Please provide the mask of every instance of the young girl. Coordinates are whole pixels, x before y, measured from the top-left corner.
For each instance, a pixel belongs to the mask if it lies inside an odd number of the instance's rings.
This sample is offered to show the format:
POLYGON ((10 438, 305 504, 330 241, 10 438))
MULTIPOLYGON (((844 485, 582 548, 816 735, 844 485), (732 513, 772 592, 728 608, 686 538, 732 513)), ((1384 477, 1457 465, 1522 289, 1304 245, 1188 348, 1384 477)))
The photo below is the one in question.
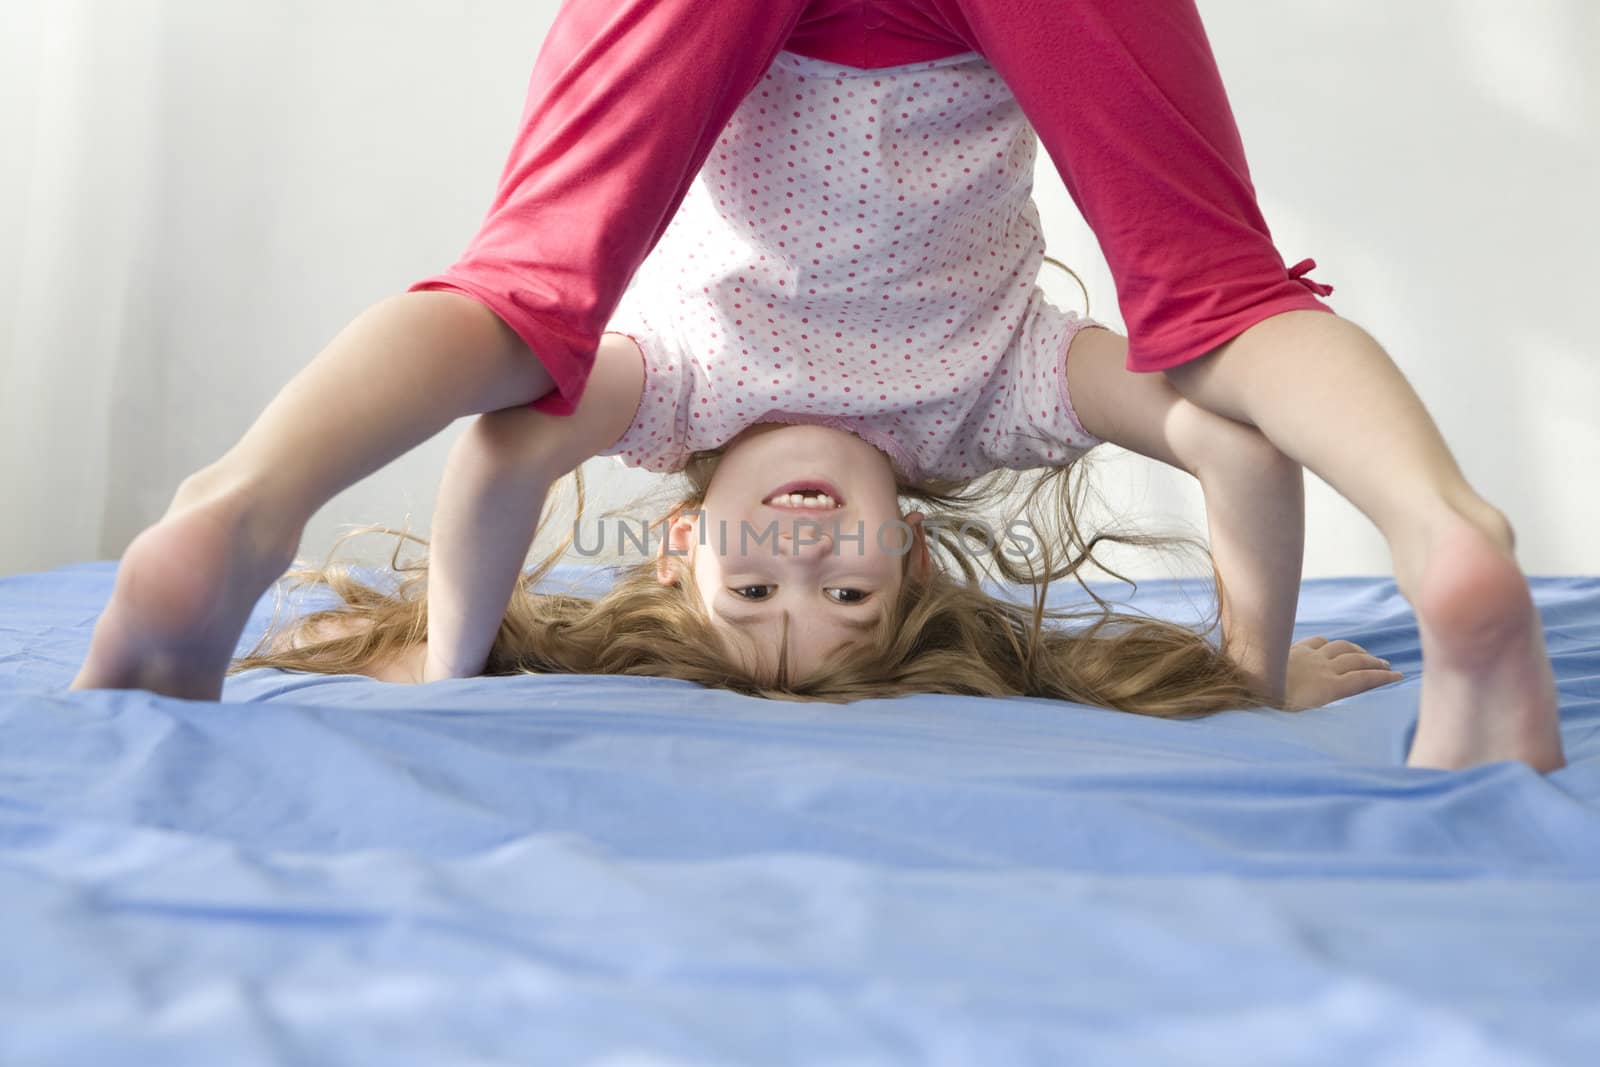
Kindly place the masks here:
MULTIPOLYGON (((523 127, 486 223, 459 264, 363 314, 284 390, 232 451, 181 485, 168 516, 131 543, 77 686, 131 685, 213 699, 251 605, 290 562, 306 519, 333 494, 465 414, 491 411, 452 455, 436 513, 429 599, 427 677, 480 670, 499 625, 543 500, 526 489, 529 470, 564 470, 616 443, 652 411, 655 369, 709 341, 719 383, 739 380, 726 360, 753 353, 772 374, 733 387, 781 406, 803 391, 801 360, 843 355, 865 380, 804 414, 850 418, 915 369, 928 396, 898 409, 910 417, 991 387, 990 366, 1026 335, 1036 351, 1057 340, 1082 437, 1106 439, 1196 472, 1205 487, 1229 645, 1266 694, 1281 699, 1299 566, 1300 501, 1279 455, 1313 470, 1375 521, 1391 545, 1399 587, 1417 611, 1426 666, 1412 764, 1447 768, 1512 757, 1546 770, 1562 765, 1553 675, 1506 519, 1471 489, 1402 374, 1364 331, 1328 313, 1303 265, 1286 270, 1258 210, 1231 115, 1196 10, 1176 0, 776 0, 718 5, 714 18, 687 0, 577 0, 562 7, 537 63, 523 127), (1106 253, 1130 335, 1126 351, 1104 330, 1066 331, 1031 301, 1035 219, 1017 208, 1025 165, 1008 106, 1035 129, 1106 253), (634 360, 597 358, 601 336, 631 278, 662 237, 696 174, 723 231, 710 249, 663 265, 695 298, 680 314, 692 335, 675 339, 660 309, 634 360), (769 74, 807 76, 782 54, 866 73, 847 79, 757 89, 769 74), (1224 423, 1254 427, 1273 449, 1242 446, 1224 423), (941 90, 918 83, 934 71, 972 75, 941 90), (938 64, 974 52, 991 70, 938 64), (534 418, 555 416, 561 432, 538 431, 534 418)), ((679 449, 699 420, 661 395, 679 449)), ((982 434, 961 438, 968 464, 997 462, 982 434)), ((741 405, 689 390, 696 404, 723 412, 741 405)))

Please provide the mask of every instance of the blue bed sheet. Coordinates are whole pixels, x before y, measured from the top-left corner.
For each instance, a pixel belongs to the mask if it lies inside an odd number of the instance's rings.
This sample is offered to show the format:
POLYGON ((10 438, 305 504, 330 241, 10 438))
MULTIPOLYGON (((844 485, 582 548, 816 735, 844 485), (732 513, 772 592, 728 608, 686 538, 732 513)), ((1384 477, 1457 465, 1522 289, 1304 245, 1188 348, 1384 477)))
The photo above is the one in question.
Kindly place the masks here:
MULTIPOLYGON (((1418 694, 1419 647, 1411 616, 1389 581, 1350 579, 1307 583, 1299 633, 1351 637, 1391 660, 1408 680, 1311 712, 1242 711, 1177 723, 1043 700, 922 697, 841 706, 760 701, 670 680, 531 676, 400 686, 363 679, 254 671, 230 679, 221 703, 179 701, 137 692, 66 692, 115 571, 98 562, 0 582, 0 1064, 1128 1064, 1594 1064, 1600 1055, 1600 578, 1537 579, 1536 589, 1559 679, 1569 767, 1546 777, 1511 762, 1448 773, 1403 767, 1418 694)), ((1190 618, 1195 589, 1176 581, 1141 585, 1135 604, 1156 614, 1190 618)))

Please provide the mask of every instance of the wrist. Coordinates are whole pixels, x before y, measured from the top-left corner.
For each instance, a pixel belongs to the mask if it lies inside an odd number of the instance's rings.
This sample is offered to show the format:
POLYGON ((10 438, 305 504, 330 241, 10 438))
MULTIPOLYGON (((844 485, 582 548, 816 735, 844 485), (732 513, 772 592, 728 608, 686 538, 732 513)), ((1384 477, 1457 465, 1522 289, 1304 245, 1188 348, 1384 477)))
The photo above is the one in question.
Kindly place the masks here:
POLYGON ((1262 703, 1275 708, 1285 708, 1289 695, 1288 665, 1286 656, 1280 663, 1261 655, 1256 650, 1258 646, 1247 645, 1238 653, 1233 652, 1232 641, 1225 641, 1224 649, 1244 677, 1252 693, 1262 703))
POLYGON ((422 681, 427 682, 451 679, 476 677, 482 674, 487 664, 487 656, 477 659, 452 659, 435 650, 434 644, 430 641, 427 654, 422 667, 422 681))

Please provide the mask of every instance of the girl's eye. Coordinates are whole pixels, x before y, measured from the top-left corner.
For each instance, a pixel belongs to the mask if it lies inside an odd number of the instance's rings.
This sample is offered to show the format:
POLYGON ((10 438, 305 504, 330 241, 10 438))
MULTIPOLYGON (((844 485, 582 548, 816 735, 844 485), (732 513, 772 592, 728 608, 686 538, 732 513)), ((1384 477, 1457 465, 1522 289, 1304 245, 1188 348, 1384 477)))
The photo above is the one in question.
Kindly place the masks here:
POLYGON ((830 598, 840 603, 855 604, 863 602, 870 594, 863 590, 844 588, 832 588, 824 591, 830 598))
POLYGON ((760 601, 770 595, 771 585, 750 585, 740 587, 735 587, 729 590, 742 599, 760 601))

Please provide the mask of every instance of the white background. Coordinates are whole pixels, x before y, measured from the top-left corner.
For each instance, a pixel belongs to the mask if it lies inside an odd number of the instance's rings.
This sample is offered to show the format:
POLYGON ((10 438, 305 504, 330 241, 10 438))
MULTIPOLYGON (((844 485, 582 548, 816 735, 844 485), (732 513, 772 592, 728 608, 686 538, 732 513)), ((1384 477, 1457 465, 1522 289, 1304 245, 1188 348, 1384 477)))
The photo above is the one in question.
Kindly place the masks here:
MULTIPOLYGON (((0 574, 119 555, 131 537, 161 514, 181 477, 224 452, 287 379, 361 309, 454 261, 488 206, 554 0, 252 2, 222 0, 0 0, 0 574)), ((1593 311, 1600 296, 1595 190, 1600 189, 1600 6, 1588 0, 1346 0, 1267 5, 1256 0, 1201 0, 1268 221, 1288 262, 1314 255, 1337 310, 1382 340, 1425 398, 1473 483, 1512 517, 1530 573, 1600 573, 1600 362, 1593 311)), ((377 521, 425 532, 450 432, 333 500, 310 524, 303 551, 320 557, 342 526, 377 521)), ((1098 464, 1109 511, 1163 528, 1203 528, 1197 493, 1182 478, 1124 455, 1098 464)), ((1317 482, 1310 490, 1307 575, 1377 574, 1389 569, 1384 543, 1360 515, 1317 482)), ((1037 193, 1052 254, 1074 265, 1090 284, 1096 316, 1115 322, 1113 288, 1093 243, 1042 152, 1037 193)), ((619 504, 649 481, 599 460, 587 470, 619 504)), ((1046 289, 1066 306, 1078 306, 1075 287, 1052 278, 1046 289)))

